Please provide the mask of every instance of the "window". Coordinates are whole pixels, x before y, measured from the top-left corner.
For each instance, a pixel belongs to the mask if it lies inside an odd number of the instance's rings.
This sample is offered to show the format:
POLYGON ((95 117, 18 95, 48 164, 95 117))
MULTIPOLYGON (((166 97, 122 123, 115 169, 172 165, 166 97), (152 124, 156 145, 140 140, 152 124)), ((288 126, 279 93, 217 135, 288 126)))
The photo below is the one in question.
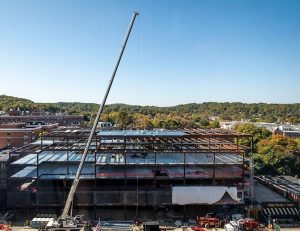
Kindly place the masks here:
POLYGON ((0 189, 6 189, 7 188, 6 181, 5 179, 0 179, 0 189))
POLYGON ((238 193, 237 191, 237 196, 238 198, 243 199, 243 192, 239 191, 238 193))

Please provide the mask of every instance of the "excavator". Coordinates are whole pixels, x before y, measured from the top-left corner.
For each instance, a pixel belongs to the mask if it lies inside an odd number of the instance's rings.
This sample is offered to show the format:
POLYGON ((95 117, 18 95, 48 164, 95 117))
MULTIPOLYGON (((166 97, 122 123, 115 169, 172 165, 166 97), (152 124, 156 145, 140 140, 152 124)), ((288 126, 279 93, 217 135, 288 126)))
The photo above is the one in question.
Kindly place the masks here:
POLYGON ((47 224, 46 229, 48 231, 82 231, 89 230, 90 228, 87 223, 83 221, 83 216, 79 215, 73 217, 71 208, 73 203, 73 198, 79 182, 82 169, 92 141, 94 135, 101 115, 104 109, 105 104, 115 77, 127 43, 130 34, 136 18, 139 14, 138 12, 134 12, 131 20, 122 46, 115 66, 110 80, 102 102, 99 108, 87 141, 79 166, 72 184, 62 213, 57 220, 51 221, 47 224))

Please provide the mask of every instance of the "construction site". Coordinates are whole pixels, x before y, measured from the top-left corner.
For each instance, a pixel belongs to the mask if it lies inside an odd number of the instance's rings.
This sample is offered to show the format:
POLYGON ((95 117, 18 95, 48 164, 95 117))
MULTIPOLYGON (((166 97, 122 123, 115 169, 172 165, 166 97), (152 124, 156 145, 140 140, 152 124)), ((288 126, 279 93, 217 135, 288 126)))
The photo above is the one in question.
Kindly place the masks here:
MULTIPOLYGON (((268 176, 254 179, 253 162, 253 139, 252 135, 230 130, 193 128, 198 126, 189 126, 189 129, 170 130, 158 128, 151 130, 133 128, 128 126, 98 127, 110 91, 138 12, 134 11, 109 83, 91 128, 87 129, 76 127, 59 127, 51 131, 41 133, 38 140, 30 143, 26 142, 24 146, 11 150, 1 166, 5 182, 5 210, 14 211, 17 220, 26 220, 24 226, 50 231, 77 231, 90 230, 96 224, 95 230, 171 230, 185 227, 200 231, 204 228, 224 228, 228 231, 245 230, 256 231, 265 226, 277 229, 280 222, 293 225, 298 222, 299 212, 297 204, 291 203, 285 196, 279 196, 266 187, 271 184, 268 176), (259 223, 261 216, 265 225, 259 223)), ((8 211, 4 215, 0 214, 0 228, 9 231, 8 211)), ((110 121, 102 121, 103 124, 110 124, 110 121)), ((293 193, 292 198, 298 196, 293 193)))
MULTIPOLYGON (((239 144, 241 139, 249 139, 251 144, 251 136, 234 132, 219 130, 197 130, 172 131, 166 130, 112 130, 96 132, 93 139, 83 167, 73 204, 74 213, 84 213, 91 217, 100 217, 104 219, 162 219, 168 217, 180 217, 185 218, 203 215, 211 211, 238 213, 243 212, 245 201, 251 199, 251 177, 249 157, 251 156, 251 148, 239 144)), ((18 159, 11 163, 11 170, 10 187, 8 195, 8 208, 18 208, 19 211, 41 213, 58 213, 62 210, 83 153, 89 134, 89 130, 58 130, 43 136, 41 140, 18 149, 12 155, 18 159)))

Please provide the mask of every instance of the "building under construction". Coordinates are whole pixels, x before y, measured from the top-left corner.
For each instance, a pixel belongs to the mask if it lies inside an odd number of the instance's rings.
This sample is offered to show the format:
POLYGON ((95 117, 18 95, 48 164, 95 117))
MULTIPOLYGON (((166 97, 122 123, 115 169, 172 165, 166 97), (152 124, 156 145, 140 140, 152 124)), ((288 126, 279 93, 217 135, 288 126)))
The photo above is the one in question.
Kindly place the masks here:
MULTIPOLYGON (((252 137, 245 134, 217 129, 213 130, 194 129, 194 130, 106 130, 95 133, 82 172, 73 203, 73 213, 85 213, 92 218, 115 219, 159 219, 175 217, 181 217, 190 218, 210 212, 234 213, 243 212, 245 201, 251 200, 251 171, 252 137)), ((10 186, 8 196, 8 207, 19 211, 39 213, 60 213, 63 207, 83 153, 90 130, 57 130, 43 136, 40 140, 16 150, 11 154, 14 159, 10 167, 10 186)))

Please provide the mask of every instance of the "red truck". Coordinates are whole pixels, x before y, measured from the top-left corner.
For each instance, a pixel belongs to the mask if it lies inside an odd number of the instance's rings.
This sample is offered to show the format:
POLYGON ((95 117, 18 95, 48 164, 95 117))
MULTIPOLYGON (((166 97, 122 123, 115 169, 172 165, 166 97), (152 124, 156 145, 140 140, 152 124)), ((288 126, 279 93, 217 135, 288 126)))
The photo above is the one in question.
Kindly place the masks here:
POLYGON ((259 230, 259 223, 256 221, 250 218, 244 218, 246 219, 242 219, 238 220, 239 227, 243 228, 243 230, 251 231, 255 231, 259 230))
POLYGON ((221 222, 220 221, 217 217, 213 217, 212 214, 206 214, 206 216, 202 217, 197 217, 197 222, 200 226, 201 227, 209 228, 211 227, 215 227, 217 228, 221 226, 221 222))

